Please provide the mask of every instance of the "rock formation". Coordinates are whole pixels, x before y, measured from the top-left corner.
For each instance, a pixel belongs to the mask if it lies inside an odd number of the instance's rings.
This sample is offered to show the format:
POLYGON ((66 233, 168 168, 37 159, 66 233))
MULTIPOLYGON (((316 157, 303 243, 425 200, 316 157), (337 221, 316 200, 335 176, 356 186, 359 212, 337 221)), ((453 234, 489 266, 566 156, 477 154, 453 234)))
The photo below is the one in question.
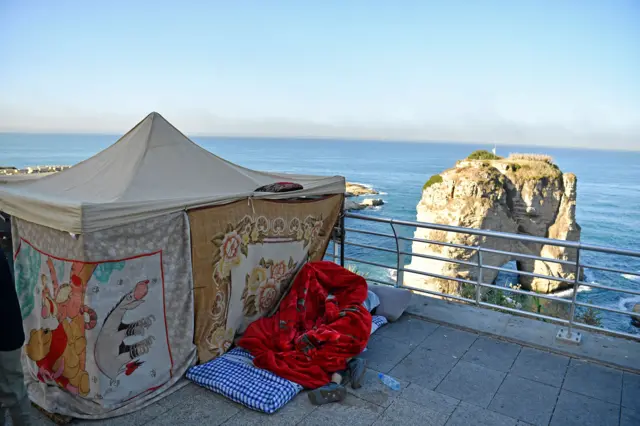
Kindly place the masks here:
MULTIPOLYGON (((563 174, 547 157, 542 159, 520 156, 515 158, 488 160, 460 160, 455 167, 433 177, 425 184, 421 200, 417 208, 417 221, 575 241, 580 239, 580 228, 575 219, 576 195, 576 175, 568 173, 563 174)), ((473 235, 418 228, 415 233, 415 238, 472 246, 480 244, 485 248, 527 254, 556 259, 575 261, 575 250, 553 246, 518 242, 497 238, 479 237, 473 235)), ((500 267, 515 259, 519 270, 574 280, 575 268, 557 263, 529 259, 498 253, 482 252, 483 265, 500 267)), ((473 280, 477 280, 477 268, 413 256, 410 269, 473 280)), ((463 248, 413 242, 413 253, 449 258, 477 263, 477 253, 463 248)), ((407 273, 405 283, 417 287, 452 294, 460 294, 463 288, 456 282, 407 273)), ((544 293, 549 293, 572 286, 567 283, 520 275, 520 284, 523 289, 544 293)), ((484 268, 482 282, 493 283, 499 271, 484 268)))
POLYGON ((354 197, 366 195, 375 195, 379 192, 367 186, 362 184, 352 183, 346 182, 346 191, 345 193, 346 197, 354 197))
POLYGON ((350 199, 354 197, 359 197, 367 195, 376 195, 380 193, 369 186, 361 184, 347 182, 345 195, 346 197, 344 209, 348 211, 353 210, 363 210, 367 208, 380 206, 384 205, 384 201, 381 199, 365 199, 361 201, 350 199))
POLYGON ((383 199, 366 199, 361 202, 355 201, 348 198, 345 202, 345 210, 349 211, 352 210, 363 210, 367 208, 381 206, 385 204, 383 199))
POLYGON ((17 169, 16 167, 8 166, 0 166, 0 175, 18 175, 22 174, 53 173, 60 171, 65 170, 72 166, 68 166, 51 165, 47 166, 33 166, 27 167, 23 169, 17 169))

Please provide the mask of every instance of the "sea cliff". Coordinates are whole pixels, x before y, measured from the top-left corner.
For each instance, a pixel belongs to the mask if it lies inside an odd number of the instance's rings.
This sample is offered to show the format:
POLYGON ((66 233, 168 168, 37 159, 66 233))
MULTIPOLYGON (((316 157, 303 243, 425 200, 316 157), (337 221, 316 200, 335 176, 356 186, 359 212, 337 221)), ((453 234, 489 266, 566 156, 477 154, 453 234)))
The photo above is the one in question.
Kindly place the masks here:
MULTIPOLYGON (((485 152, 460 161, 452 168, 430 178, 424 186, 421 199, 417 207, 418 221, 574 241, 580 240, 580 227, 576 221, 575 213, 577 190, 577 180, 575 174, 562 172, 548 156, 517 154, 504 159, 485 152)), ((575 250, 539 244, 518 242, 497 238, 480 237, 467 234, 417 228, 415 238, 472 246, 481 244, 486 248, 570 261, 575 261, 575 250)), ((542 261, 493 252, 483 252, 483 265, 500 267, 515 259, 518 270, 572 280, 576 277, 574 267, 548 261, 542 261)), ((477 280, 477 268, 466 265, 440 261, 413 256, 409 268, 441 275, 477 280)), ((413 242, 412 252, 477 263, 477 255, 475 251, 457 247, 413 242)), ((462 287, 456 282, 410 274, 404 281, 413 286, 453 294, 462 294, 462 287)), ((520 275, 519 285, 524 289, 544 293, 550 293, 570 286, 570 284, 542 278, 520 275)), ((499 271, 484 268, 482 282, 493 283, 499 271)))

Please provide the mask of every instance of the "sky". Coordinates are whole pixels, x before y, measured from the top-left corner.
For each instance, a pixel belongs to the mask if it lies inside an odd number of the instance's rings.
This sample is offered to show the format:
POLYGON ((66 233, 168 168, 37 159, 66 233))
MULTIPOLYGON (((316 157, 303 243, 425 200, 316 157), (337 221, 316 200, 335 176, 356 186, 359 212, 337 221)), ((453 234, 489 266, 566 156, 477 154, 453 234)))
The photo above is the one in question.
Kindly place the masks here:
POLYGON ((289 136, 417 140, 462 141, 640 149, 640 0, 611 0, 343 1, 266 0, 246 1, 164 1, 0 0, 0 132, 94 132, 123 133, 152 111, 157 111, 187 134, 208 135, 289 136))

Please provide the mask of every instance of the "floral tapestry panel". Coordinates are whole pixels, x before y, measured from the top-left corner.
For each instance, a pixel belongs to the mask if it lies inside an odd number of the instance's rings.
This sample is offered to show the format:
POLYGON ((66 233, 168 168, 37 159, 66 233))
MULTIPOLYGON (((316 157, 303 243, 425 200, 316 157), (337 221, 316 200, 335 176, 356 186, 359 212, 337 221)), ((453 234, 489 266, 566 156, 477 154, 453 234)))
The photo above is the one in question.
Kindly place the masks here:
POLYGON ((205 362, 226 352, 231 346, 235 336, 243 332, 251 322, 271 312, 289 288, 293 277, 301 265, 308 260, 318 260, 323 257, 334 225, 339 215, 343 197, 337 195, 315 200, 289 201, 256 200, 235 202, 227 205, 195 210, 188 213, 191 231, 195 313, 195 330, 194 341, 197 347, 200 362, 205 362))

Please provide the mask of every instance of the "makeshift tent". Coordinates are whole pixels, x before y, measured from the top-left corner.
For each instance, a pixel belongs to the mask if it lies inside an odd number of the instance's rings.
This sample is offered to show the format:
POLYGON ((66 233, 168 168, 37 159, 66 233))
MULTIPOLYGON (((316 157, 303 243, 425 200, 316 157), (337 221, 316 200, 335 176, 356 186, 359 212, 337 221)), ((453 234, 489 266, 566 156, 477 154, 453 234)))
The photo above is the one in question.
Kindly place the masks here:
POLYGON ((340 212, 345 188, 344 178, 266 173, 244 168, 219 158, 192 142, 158 114, 153 112, 113 145, 72 168, 42 178, 0 183, 0 210, 12 216, 15 276, 27 339, 23 359, 31 399, 48 411, 86 418, 110 417, 134 411, 161 398, 197 359, 208 360, 227 351, 233 339, 253 321, 272 310, 290 285, 292 275, 307 259, 318 260, 323 256, 332 228, 340 212), (284 181, 299 184, 303 188, 288 192, 261 192, 257 188, 284 181))

